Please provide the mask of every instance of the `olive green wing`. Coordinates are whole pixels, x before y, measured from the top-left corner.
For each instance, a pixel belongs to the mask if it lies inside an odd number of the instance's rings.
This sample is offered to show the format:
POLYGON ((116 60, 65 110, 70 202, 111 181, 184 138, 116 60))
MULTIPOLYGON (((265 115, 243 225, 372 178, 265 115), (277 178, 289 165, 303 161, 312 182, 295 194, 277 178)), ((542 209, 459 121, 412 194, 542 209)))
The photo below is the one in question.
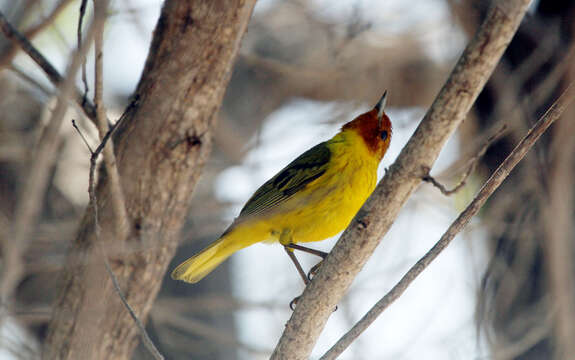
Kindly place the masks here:
POLYGON ((332 154, 324 141, 310 149, 301 155, 283 169, 275 176, 260 187, 248 201, 241 211, 239 217, 236 221, 246 217, 263 213, 271 210, 287 200, 311 182, 319 178, 326 172, 332 154))

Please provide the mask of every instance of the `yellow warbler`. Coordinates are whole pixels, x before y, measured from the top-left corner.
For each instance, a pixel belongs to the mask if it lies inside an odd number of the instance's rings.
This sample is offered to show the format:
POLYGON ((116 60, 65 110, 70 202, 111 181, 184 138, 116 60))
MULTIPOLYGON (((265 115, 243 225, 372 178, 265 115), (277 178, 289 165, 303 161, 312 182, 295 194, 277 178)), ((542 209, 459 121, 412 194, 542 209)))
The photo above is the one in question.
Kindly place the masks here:
MULTIPOLYGON (((391 123, 384 111, 387 91, 373 109, 359 116, 352 121, 343 125, 339 133, 329 140, 313 147, 298 157, 258 189, 247 202, 236 219, 220 238, 199 253, 180 264, 171 274, 173 279, 194 283, 199 281, 235 252, 258 242, 278 242, 288 249, 291 245, 299 249, 306 249, 292 244, 318 241, 328 238, 345 229, 376 186, 378 166, 390 143, 392 128, 391 123)), ((301 268, 296 264, 301 275, 301 268)), ((292 254, 288 252, 294 261, 292 254)))

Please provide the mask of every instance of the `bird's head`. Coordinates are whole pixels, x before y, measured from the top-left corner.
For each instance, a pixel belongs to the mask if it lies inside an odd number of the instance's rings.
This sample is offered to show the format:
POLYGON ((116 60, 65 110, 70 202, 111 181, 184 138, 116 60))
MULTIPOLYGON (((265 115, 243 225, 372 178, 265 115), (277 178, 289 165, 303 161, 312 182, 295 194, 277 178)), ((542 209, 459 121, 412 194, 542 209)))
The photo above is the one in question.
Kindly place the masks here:
POLYGON ((387 98, 387 92, 386 90, 381 98, 372 110, 360 115, 353 120, 342 126, 342 131, 354 131, 361 136, 370 152, 380 160, 382 159, 389 146, 392 133, 392 126, 390 120, 384 111, 387 98))

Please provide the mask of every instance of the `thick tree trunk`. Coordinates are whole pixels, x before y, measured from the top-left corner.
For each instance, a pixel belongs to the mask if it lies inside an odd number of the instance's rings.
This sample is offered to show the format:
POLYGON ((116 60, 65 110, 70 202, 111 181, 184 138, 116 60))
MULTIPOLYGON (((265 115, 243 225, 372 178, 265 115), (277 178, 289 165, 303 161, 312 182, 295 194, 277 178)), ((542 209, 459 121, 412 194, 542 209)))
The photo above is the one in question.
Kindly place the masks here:
POLYGON ((159 289, 163 275, 177 245, 178 235, 184 221, 193 190, 210 149, 210 132, 229 77, 229 72, 256 0, 199 0, 189 1, 167 0, 157 25, 145 68, 133 101, 114 139, 118 165, 128 216, 127 236, 119 236, 114 229, 116 221, 105 174, 101 172, 97 192, 101 237, 96 239, 93 211, 87 211, 69 255, 60 295, 54 311, 44 352, 46 359, 128 359, 137 343, 138 330, 113 289, 112 283, 103 265, 101 247, 97 245, 98 240, 103 244, 127 300, 141 319, 146 317, 159 289))

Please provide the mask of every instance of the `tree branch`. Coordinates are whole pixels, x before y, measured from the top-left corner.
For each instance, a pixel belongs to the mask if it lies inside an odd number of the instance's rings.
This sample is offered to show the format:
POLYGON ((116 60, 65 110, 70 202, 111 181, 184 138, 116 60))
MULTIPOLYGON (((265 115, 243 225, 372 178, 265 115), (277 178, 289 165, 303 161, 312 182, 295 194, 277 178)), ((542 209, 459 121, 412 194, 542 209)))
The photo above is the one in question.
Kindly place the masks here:
POLYGON ((494 191, 499 187, 512 170, 523 158, 539 138, 555 120, 559 118, 566 108, 575 99, 575 86, 571 85, 557 100, 542 117, 529 131, 486 182, 472 201, 450 226, 437 243, 414 265, 410 269, 392 289, 369 310, 356 325, 341 338, 321 359, 330 360, 337 358, 360 334, 368 328, 385 309, 401 296, 411 284, 451 242, 456 235, 468 224, 471 219, 481 208, 494 191))
MULTIPOLYGON (((103 34, 105 22, 107 15, 107 1, 102 0, 98 1, 94 0, 94 12, 99 25, 94 38, 95 48, 95 81, 94 102, 96 109, 97 125, 100 141, 103 141, 106 134, 110 131, 107 118, 105 106, 103 102, 103 34)), ((115 158, 113 142, 108 142, 103 149, 103 154, 108 178, 110 182, 110 190, 112 194, 111 198, 115 214, 115 218, 117 222, 116 227, 117 236, 122 237, 126 237, 127 216, 123 191, 120 183, 120 179, 115 158)))
POLYGON ((529 4, 530 0, 496 1, 478 32, 464 51, 455 68, 430 109, 413 135, 372 195, 364 205, 324 262, 314 280, 307 286, 296 307, 273 354, 271 359, 307 359, 330 314, 389 228, 403 205, 424 176, 426 169, 430 169, 444 144, 466 115, 513 36, 529 4))
MULTIPOLYGON (((0 28, 6 37, 19 45, 25 53, 29 55, 32 59, 44 72, 55 87, 60 87, 64 80, 58 71, 30 42, 30 41, 10 24, 2 12, 0 10, 0 28)), ((79 91, 75 88, 75 100, 80 105, 87 117, 96 123, 95 106, 88 100, 84 101, 83 97, 79 91)))
MULTIPOLYGON (((553 130, 553 141, 550 146, 551 164, 548 175, 549 183, 548 199, 543 206, 543 217, 544 229, 547 236, 543 244, 551 304, 554 319, 553 323, 556 345, 556 358, 569 358, 571 354, 575 354, 575 344, 572 340, 575 329, 575 294, 574 289, 575 279, 573 234, 574 230, 573 216, 574 212, 573 197, 573 186, 575 141, 573 137, 575 130, 575 108, 571 106, 553 130)), ((575 78, 575 67, 572 62, 565 77, 572 82, 575 78)))
POLYGON ((485 153, 490 146, 494 142, 504 135, 506 129, 506 125, 503 125, 497 132, 488 138, 478 152, 468 160, 468 166, 463 174, 461 179, 458 184, 449 190, 442 184, 429 174, 429 173, 422 178, 423 181, 431 183, 435 187, 440 190, 441 193, 447 196, 449 196, 457 192, 466 185, 467 179, 475 169, 481 158, 485 153))
MULTIPOLYGON (((25 31, 23 37, 27 39, 31 39, 41 32, 53 23, 55 20, 62 12, 73 0, 62 0, 57 4, 56 4, 51 12, 43 19, 37 24, 31 27, 25 31)), ((8 66, 15 56, 19 50, 19 46, 18 42, 14 42, 9 46, 0 55, 0 70, 1 70, 8 66)))

